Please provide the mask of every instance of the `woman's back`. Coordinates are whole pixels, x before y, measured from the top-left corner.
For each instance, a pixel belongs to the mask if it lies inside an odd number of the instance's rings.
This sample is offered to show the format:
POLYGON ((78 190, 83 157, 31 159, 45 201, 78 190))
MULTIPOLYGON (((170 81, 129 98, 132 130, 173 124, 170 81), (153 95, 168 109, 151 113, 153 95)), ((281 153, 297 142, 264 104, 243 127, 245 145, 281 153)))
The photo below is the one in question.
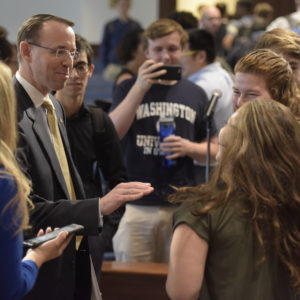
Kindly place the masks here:
POLYGON ((219 150, 217 156, 218 163, 208 183, 194 187, 181 188, 172 198, 175 202, 187 202, 175 214, 173 239, 171 248, 167 290, 172 299, 194 299, 199 293, 201 299, 221 300, 231 299, 296 299, 295 295, 300 291, 300 175, 300 127, 290 109, 274 100, 262 99, 246 103, 230 118, 227 125, 219 132, 219 150))
POLYGON ((207 214, 199 216, 193 216, 190 211, 191 204, 183 204, 176 212, 174 216, 175 219, 174 226, 184 223, 188 224, 199 236, 207 241, 209 245, 209 250, 207 258, 203 283, 200 294, 200 299, 219 300, 247 299, 256 300, 285 300, 294 299, 291 293, 287 294, 290 288, 287 272, 281 266, 275 253, 268 253, 267 258, 264 262, 259 264, 260 255, 256 238, 250 218, 242 214, 242 210, 246 209, 245 202, 233 200, 226 205, 215 209, 210 210, 207 214))

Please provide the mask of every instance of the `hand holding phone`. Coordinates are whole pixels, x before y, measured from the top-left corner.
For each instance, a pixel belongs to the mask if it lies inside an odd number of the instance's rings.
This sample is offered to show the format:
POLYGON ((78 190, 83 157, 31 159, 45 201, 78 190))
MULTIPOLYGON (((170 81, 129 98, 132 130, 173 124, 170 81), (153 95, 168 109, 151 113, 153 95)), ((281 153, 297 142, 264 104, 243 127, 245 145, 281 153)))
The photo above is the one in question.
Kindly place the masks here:
POLYGON ((55 238, 59 235, 59 233, 63 231, 67 231, 69 233, 82 233, 84 229, 84 226, 76 224, 70 224, 59 229, 43 235, 29 239, 23 242, 23 245, 27 248, 35 248, 46 242, 55 238))
POLYGON ((170 65, 166 64, 162 66, 156 69, 155 68, 155 72, 159 71, 160 70, 164 70, 168 71, 164 74, 157 77, 156 78, 156 79, 171 80, 179 80, 181 79, 182 67, 179 65, 170 65))
POLYGON ((32 247, 27 251, 23 260, 30 260, 34 262, 37 266, 39 268, 47 261, 54 259, 60 256, 71 241, 73 233, 70 232, 74 231, 79 230, 79 226, 82 228, 84 227, 80 225, 75 224, 71 224, 53 232, 49 226, 46 230, 46 235, 40 235, 36 238, 25 241, 24 244, 27 247, 32 247), (72 233, 67 235, 67 232, 72 233))

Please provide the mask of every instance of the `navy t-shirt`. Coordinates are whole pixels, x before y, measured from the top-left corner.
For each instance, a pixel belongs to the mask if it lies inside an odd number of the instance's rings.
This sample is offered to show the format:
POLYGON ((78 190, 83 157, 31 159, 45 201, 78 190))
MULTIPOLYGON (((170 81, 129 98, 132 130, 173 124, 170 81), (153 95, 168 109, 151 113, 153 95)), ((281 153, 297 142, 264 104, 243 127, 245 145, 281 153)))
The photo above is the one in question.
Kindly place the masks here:
MULTIPOLYGON (((155 190, 152 194, 134 202, 134 204, 145 205, 169 205, 166 201, 166 196, 175 190, 171 186, 188 186, 195 185, 193 166, 193 160, 187 156, 176 159, 171 167, 165 167, 162 162, 163 158, 159 146, 159 122, 164 117, 170 117, 174 119, 175 134, 191 141, 202 141, 206 136, 206 126, 204 118, 204 113, 207 103, 207 97, 203 89, 191 82, 181 78, 175 85, 169 86, 157 84, 153 85, 144 97, 136 112, 135 118, 126 136, 125 159, 129 176, 129 180, 134 180, 146 182, 150 182, 153 186, 155 190)), ((126 96, 136 79, 135 77, 121 83, 114 92, 111 110, 118 106, 126 96)), ((214 127, 211 134, 216 132, 214 127)))

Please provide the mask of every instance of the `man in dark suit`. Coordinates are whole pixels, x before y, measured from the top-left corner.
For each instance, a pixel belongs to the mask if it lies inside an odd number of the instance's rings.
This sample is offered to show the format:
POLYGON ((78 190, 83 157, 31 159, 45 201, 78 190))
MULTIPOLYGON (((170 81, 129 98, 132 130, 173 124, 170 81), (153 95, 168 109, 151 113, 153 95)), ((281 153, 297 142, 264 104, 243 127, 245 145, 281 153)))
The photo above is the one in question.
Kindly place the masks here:
MULTIPOLYGON (((151 192, 152 188, 149 184, 136 182, 118 184, 112 191, 102 198, 79 200, 85 197, 81 181, 71 157, 65 126, 65 115, 62 107, 58 101, 48 93, 52 91, 61 89, 68 78, 73 66, 73 61, 76 56, 75 35, 72 28, 73 22, 51 15, 36 15, 26 20, 19 30, 17 41, 19 68, 14 81, 18 105, 18 119, 20 138, 20 158, 26 167, 26 171, 32 180, 33 198, 35 207, 31 214, 31 223, 35 232, 41 227, 51 226, 55 227, 75 223, 82 224, 85 228, 85 235, 97 235, 102 224, 101 219, 102 214, 109 214, 125 202, 137 199, 151 192), (67 163, 63 169, 54 146, 47 119, 47 111, 42 104, 50 98, 54 107, 60 134, 67 163), (70 190, 70 181, 72 188, 72 194, 70 190), (74 197, 70 196, 76 194, 76 202, 74 197)), ((75 252, 75 238, 61 258, 46 264, 42 267, 35 287, 26 299, 53 299, 57 300, 90 299, 90 271, 87 239, 85 237, 80 246, 79 251, 75 252)))

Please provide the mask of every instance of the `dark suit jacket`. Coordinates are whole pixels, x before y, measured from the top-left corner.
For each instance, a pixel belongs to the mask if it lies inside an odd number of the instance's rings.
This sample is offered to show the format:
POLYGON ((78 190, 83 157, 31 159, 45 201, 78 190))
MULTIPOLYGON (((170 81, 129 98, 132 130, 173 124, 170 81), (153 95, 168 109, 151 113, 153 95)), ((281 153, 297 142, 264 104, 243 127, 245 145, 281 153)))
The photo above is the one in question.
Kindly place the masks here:
MULTIPOLYGON (((19 158, 26 172, 32 181, 32 185, 33 193, 32 197, 35 207, 31 214, 31 224, 35 232, 40 228, 46 228, 47 226, 60 227, 72 223, 83 224, 87 235, 97 235, 99 231, 98 198, 94 199, 72 201, 68 199, 68 194, 66 185, 51 140, 43 112, 35 107, 32 101, 20 83, 14 77, 14 84, 17 98, 18 112, 19 142, 19 158)), ((76 262, 75 241, 73 240, 60 258, 54 260, 44 264, 40 270, 35 287, 28 295, 26 299, 73 300, 75 292, 75 276, 76 262)), ((65 117, 63 109, 60 103, 54 97, 50 97, 54 105, 70 171, 72 178, 77 199, 84 199, 84 193, 81 180, 75 167, 72 160, 69 147, 65 126, 65 117)), ((87 262, 80 265, 89 266, 89 260, 87 255, 84 255, 87 262)), ((86 276, 90 277, 88 266, 85 271, 81 270, 80 274, 87 272, 86 276)), ((87 253, 86 247, 83 252, 87 253)))

